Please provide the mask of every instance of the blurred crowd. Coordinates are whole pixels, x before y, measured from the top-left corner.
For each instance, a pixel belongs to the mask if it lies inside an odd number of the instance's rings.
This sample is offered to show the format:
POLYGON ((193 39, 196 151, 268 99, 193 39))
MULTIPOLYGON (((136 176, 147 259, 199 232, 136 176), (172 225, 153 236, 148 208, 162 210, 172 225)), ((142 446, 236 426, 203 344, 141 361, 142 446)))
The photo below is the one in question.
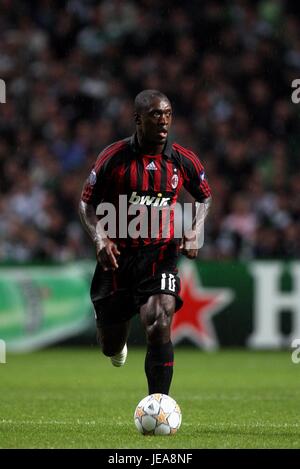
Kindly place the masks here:
POLYGON ((299 106, 291 101, 293 78, 300 78, 300 16, 298 2, 234 0, 230 1, 123 0, 72 0, 55 2, 48 0, 31 1, 3 0, 0 4, 0 78, 6 81, 6 104, 0 104, 0 261, 65 261, 94 255, 93 248, 79 222, 77 209, 82 186, 98 153, 107 145, 133 133, 133 97, 144 88, 159 89, 170 98, 174 109, 173 139, 197 152, 204 165, 213 193, 213 206, 206 224, 205 241, 200 257, 207 259, 300 258, 300 147, 299 106))

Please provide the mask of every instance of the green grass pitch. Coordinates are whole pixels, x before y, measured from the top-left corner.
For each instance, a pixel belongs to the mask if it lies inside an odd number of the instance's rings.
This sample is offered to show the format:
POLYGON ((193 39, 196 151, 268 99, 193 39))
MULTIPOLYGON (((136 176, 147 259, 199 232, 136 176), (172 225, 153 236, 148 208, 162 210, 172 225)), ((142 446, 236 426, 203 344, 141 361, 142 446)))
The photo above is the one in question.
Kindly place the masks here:
POLYGON ((175 371, 170 395, 177 400, 182 410, 183 419, 181 428, 175 436, 147 437, 138 434, 133 422, 133 414, 138 401, 147 395, 146 380, 143 369, 144 350, 130 347, 127 364, 122 368, 113 368, 109 361, 95 347, 81 348, 50 349, 26 355, 8 355, 6 364, 0 364, 0 448, 149 448, 153 449, 178 448, 300 448, 299 410, 300 406, 299 379, 300 365, 292 364, 290 352, 272 352, 224 351, 204 353, 193 348, 176 348, 175 371))

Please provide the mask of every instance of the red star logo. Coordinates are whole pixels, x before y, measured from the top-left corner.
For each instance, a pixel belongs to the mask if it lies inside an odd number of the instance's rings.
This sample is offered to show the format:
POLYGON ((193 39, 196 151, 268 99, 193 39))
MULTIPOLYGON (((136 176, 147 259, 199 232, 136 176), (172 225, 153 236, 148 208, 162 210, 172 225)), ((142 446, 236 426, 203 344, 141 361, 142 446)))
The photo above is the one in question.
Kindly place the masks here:
POLYGON ((221 310, 233 300, 233 292, 229 289, 224 289, 204 288, 200 283, 196 269, 193 267, 192 262, 187 261, 182 263, 180 268, 181 278, 181 296, 184 302, 182 307, 174 316, 172 324, 172 340, 174 345, 184 338, 192 340, 198 347, 202 347, 206 349, 216 348, 218 344, 213 325, 210 320, 211 316, 215 314, 221 310))

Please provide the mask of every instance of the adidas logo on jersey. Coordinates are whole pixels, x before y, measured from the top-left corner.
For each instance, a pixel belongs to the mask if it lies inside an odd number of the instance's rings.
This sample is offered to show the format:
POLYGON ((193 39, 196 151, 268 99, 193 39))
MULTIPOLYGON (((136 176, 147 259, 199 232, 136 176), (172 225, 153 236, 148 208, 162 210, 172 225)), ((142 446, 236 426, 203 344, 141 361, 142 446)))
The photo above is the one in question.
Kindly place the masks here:
POLYGON ((151 205, 156 207, 160 207, 167 206, 169 201, 172 199, 169 197, 162 197, 162 194, 160 194, 156 197, 157 196, 143 195, 138 195, 137 192, 132 192, 131 196, 129 200, 129 203, 137 205, 144 205, 149 206, 151 205))
POLYGON ((145 169, 148 170, 157 170, 157 168, 154 162, 152 160, 146 167, 145 169))

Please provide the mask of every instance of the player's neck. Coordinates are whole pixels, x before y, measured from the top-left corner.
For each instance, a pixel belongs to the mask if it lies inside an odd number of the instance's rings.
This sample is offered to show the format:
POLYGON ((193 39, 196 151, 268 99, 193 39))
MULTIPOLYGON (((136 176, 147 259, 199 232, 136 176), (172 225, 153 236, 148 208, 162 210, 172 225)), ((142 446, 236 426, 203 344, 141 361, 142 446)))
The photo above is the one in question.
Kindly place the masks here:
POLYGON ((144 141, 141 136, 137 133, 137 137, 140 149, 142 154, 149 155, 157 155, 162 153, 164 146, 164 144, 155 144, 149 143, 144 141))

